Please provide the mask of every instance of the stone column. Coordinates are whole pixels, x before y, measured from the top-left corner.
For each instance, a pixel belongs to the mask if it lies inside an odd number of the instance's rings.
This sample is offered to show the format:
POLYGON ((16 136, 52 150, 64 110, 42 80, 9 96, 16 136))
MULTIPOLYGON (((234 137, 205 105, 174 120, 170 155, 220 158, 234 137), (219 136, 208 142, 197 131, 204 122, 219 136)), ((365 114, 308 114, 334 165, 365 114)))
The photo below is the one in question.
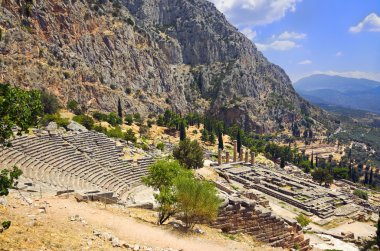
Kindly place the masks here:
POLYGON ((218 149, 218 165, 221 166, 222 162, 222 150, 220 149, 218 149))
POLYGON ((236 162, 237 160, 237 142, 235 139, 233 142, 233 162, 236 162))
POLYGON ((245 152, 245 163, 249 163, 249 154, 247 149, 245 152))
POLYGON ((240 162, 243 162, 244 156, 243 147, 241 147, 240 152, 239 158, 240 162))
POLYGON ((228 151, 226 151, 226 163, 228 164, 230 160, 229 159, 230 155, 228 151))
POLYGON ((255 161, 255 152, 251 151, 251 164, 254 165, 255 161))

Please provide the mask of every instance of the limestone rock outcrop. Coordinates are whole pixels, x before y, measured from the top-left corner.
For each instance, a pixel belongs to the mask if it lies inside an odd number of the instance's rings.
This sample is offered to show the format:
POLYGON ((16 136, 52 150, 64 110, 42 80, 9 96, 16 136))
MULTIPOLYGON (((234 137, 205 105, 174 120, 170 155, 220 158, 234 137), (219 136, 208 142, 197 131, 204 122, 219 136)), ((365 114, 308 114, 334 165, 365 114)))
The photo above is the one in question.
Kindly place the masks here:
POLYGON ((216 116, 228 123, 240 123, 245 129, 260 132, 268 132, 288 127, 294 122, 310 117, 325 124, 326 114, 305 101, 296 94, 286 73, 279 67, 269 62, 257 49, 254 44, 227 21, 223 14, 216 9, 213 4, 205 0, 99 0, 95 1, 73 0, 2 0, 0 12, 0 28, 2 32, 0 47, 1 60, 0 83, 9 83, 26 88, 34 88, 45 89, 59 96, 64 105, 69 99, 75 99, 87 109, 99 109, 105 111, 115 111, 120 97, 126 112, 139 112, 145 115, 160 112, 167 108, 183 113, 196 111, 216 116))

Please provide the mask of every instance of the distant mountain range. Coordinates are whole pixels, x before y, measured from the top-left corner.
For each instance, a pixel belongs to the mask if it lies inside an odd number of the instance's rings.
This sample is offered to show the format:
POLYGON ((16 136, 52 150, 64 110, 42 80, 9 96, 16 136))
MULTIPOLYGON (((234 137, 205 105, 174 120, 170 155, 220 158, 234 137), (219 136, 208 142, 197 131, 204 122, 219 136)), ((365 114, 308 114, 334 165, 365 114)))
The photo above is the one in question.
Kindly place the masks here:
POLYGON ((300 95, 312 103, 323 106, 330 105, 346 108, 363 110, 373 112, 380 114, 380 82, 366 79, 347 78, 345 77, 325 75, 317 74, 319 75, 313 75, 302 79, 294 83, 294 87, 300 95))

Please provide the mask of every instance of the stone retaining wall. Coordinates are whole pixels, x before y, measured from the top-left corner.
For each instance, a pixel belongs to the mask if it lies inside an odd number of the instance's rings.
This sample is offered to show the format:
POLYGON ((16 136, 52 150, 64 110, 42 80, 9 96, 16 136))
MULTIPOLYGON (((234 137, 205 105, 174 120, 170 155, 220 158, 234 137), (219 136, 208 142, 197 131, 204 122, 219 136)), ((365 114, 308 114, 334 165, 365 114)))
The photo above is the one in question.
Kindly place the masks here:
POLYGON ((255 236, 257 240, 267 243, 274 247, 292 248, 297 246, 301 250, 305 251, 310 249, 309 243, 309 239, 305 240, 300 226, 295 222, 290 223, 281 218, 274 215, 270 210, 259 205, 255 201, 244 198, 240 198, 231 196, 221 209, 218 218, 212 225, 216 228, 221 229, 223 232, 235 234, 240 232, 249 234, 255 236))

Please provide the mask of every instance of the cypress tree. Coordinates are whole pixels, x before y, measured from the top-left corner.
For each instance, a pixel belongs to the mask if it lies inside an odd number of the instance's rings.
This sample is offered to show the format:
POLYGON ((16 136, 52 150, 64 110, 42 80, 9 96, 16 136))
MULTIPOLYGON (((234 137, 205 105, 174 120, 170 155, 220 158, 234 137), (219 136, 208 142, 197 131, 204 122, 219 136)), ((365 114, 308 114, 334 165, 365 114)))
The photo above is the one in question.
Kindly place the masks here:
POLYGON ((223 150, 224 148, 223 137, 221 136, 223 136, 221 131, 219 131, 218 136, 218 148, 223 150))
POLYGON ((184 120, 182 119, 180 123, 180 129, 179 127, 180 131, 180 141, 184 141, 186 138, 186 128, 184 120))
POLYGON ((370 172, 369 181, 369 185, 373 185, 373 169, 371 168, 370 172))
POLYGON ((312 152, 310 164, 310 168, 314 168, 314 153, 312 152))
POLYGON ((241 144, 242 146, 241 139, 241 131, 242 130, 238 129, 237 136, 237 150, 239 154, 240 157, 241 144))
POLYGON ((123 114, 121 102, 120 97, 118 100, 118 116, 121 118, 123 118, 123 114))
POLYGON ((377 224, 376 239, 376 243, 379 248, 380 246, 380 210, 379 212, 379 216, 377 224))
POLYGON ((315 157, 316 162, 316 166, 318 169, 319 165, 318 160, 318 155, 317 153, 315 157))
POLYGON ((365 177, 364 184, 367 184, 365 185, 369 184, 368 171, 368 169, 365 174, 365 177))

